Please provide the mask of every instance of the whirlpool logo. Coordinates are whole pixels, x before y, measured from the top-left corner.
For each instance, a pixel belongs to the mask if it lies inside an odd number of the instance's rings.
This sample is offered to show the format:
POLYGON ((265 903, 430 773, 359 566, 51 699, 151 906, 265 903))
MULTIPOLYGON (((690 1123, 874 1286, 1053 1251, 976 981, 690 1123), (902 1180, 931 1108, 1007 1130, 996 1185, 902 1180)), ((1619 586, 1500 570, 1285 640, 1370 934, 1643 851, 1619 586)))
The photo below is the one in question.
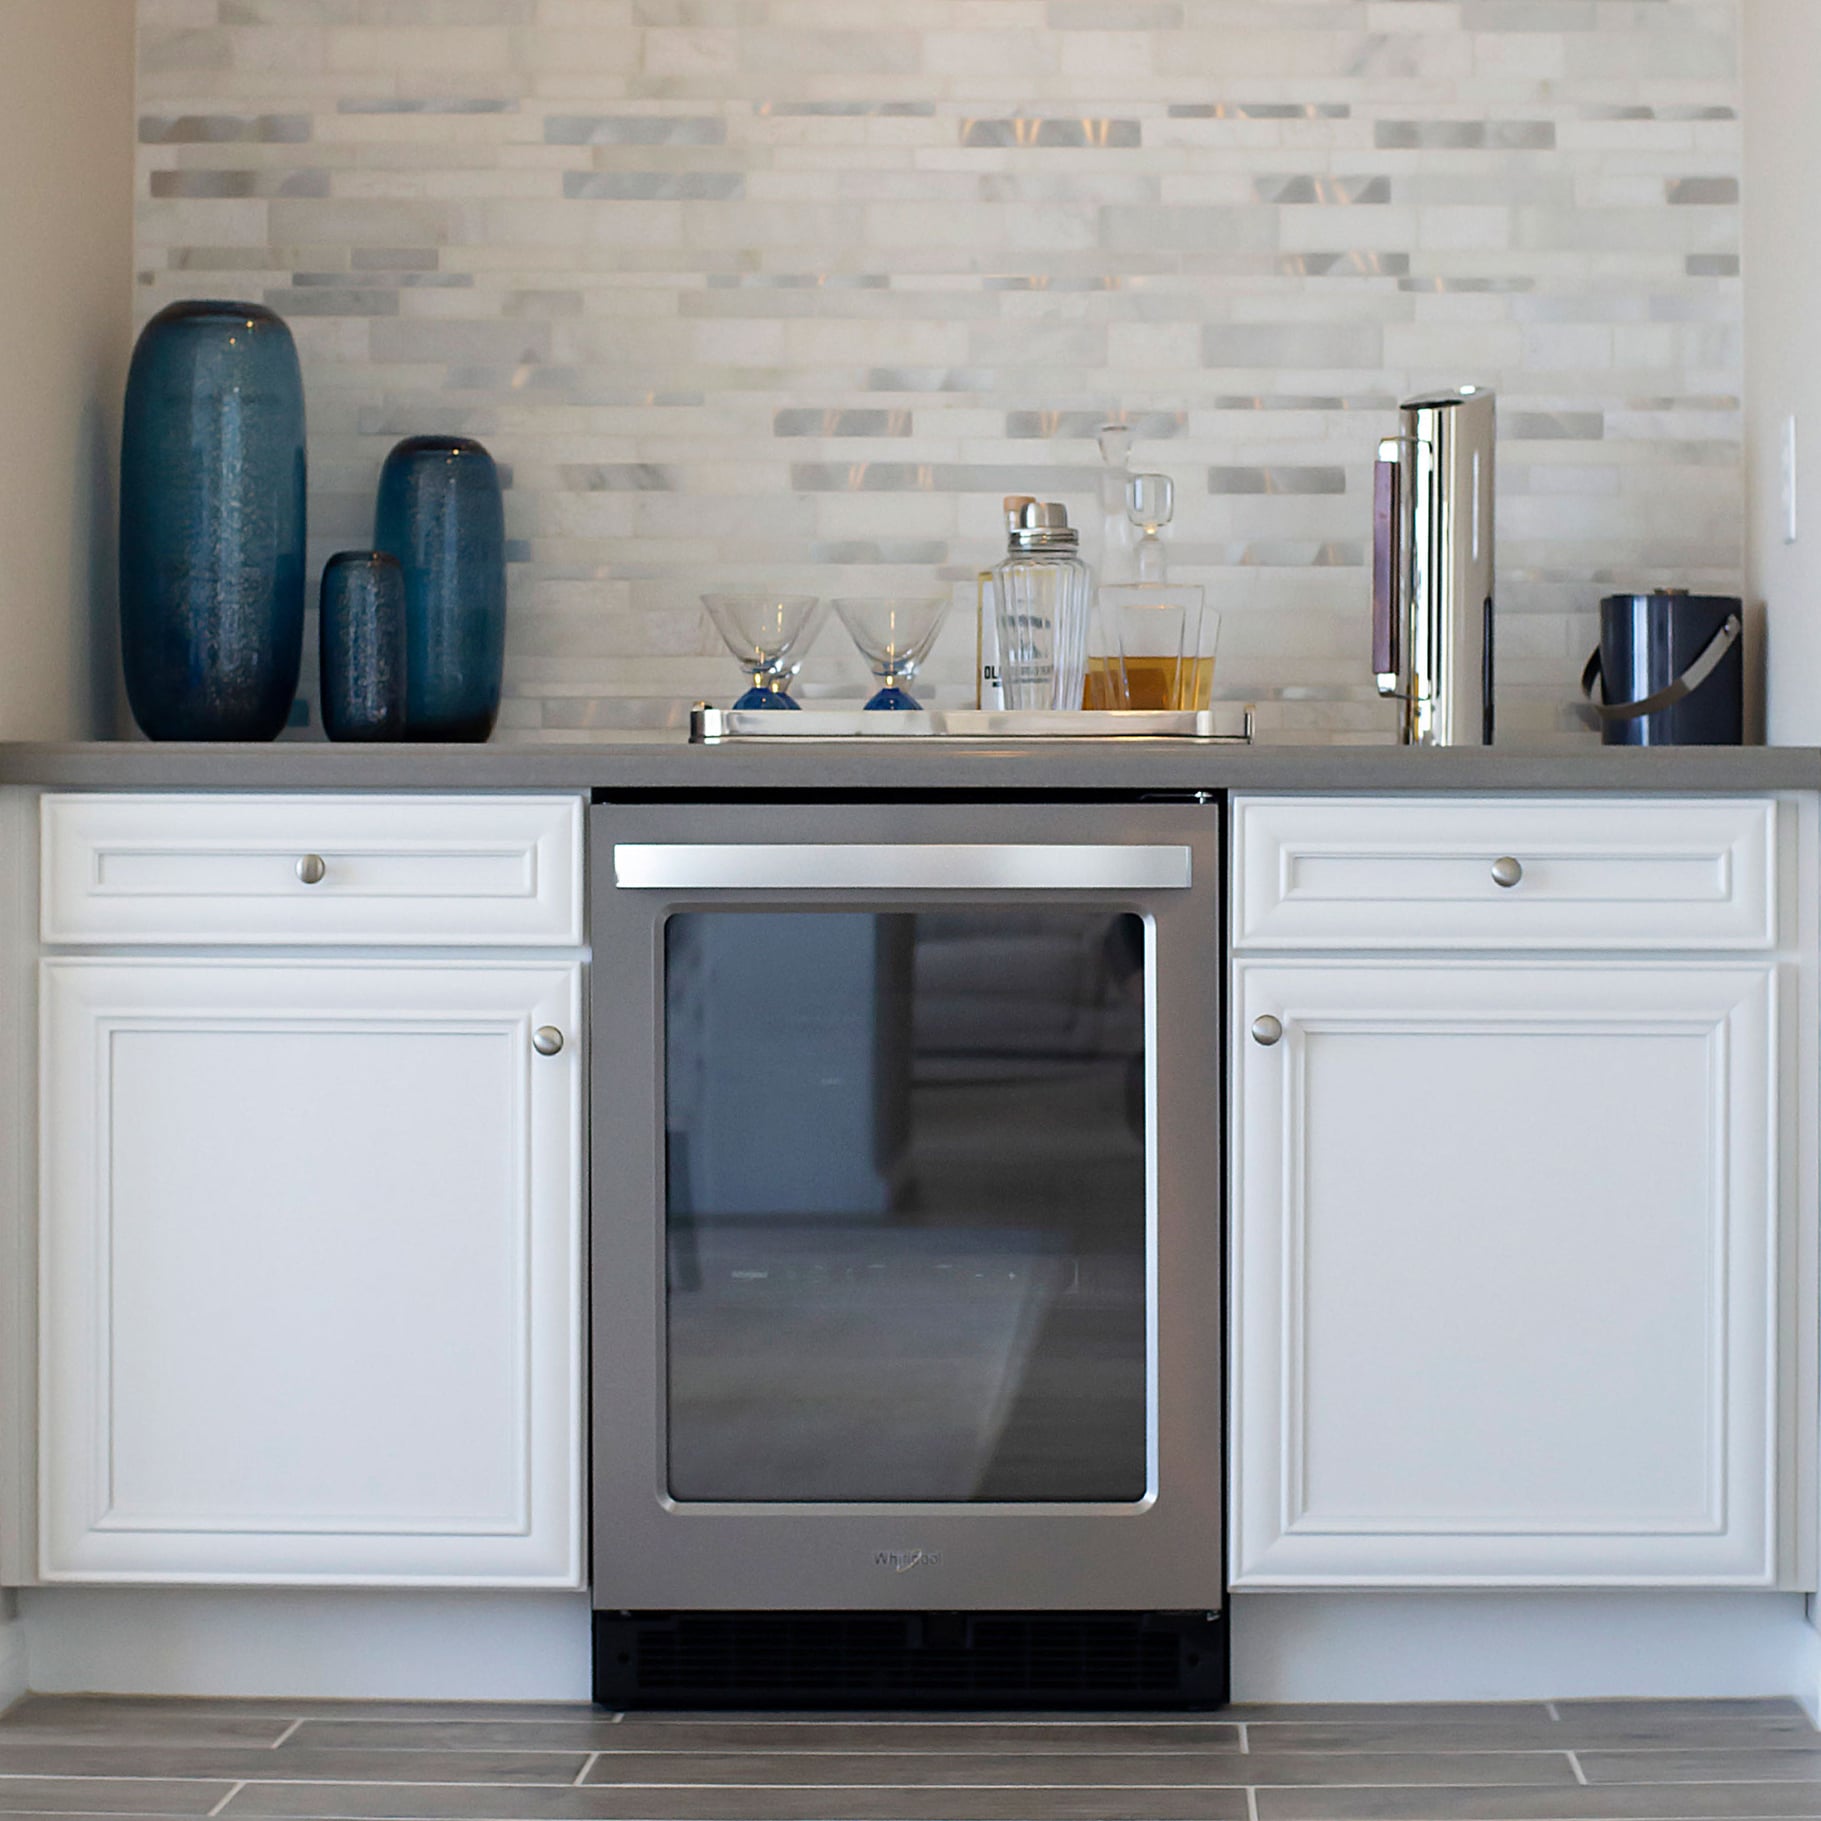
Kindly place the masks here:
POLYGON ((875 1566, 890 1569, 897 1574, 903 1574, 921 1566, 934 1567, 940 1566, 942 1559, 941 1551, 928 1551, 919 1549, 903 1551, 879 1551, 875 1557, 875 1566))

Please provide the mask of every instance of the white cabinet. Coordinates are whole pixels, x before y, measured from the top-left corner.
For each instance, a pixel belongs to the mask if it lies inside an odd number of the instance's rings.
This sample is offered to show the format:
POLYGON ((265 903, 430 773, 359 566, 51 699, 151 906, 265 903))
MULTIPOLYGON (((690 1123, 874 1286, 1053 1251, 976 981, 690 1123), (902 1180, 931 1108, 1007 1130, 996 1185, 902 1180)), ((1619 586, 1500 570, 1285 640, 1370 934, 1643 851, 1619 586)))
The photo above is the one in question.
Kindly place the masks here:
POLYGON ((37 1571, 43 1581, 553 1587, 583 1585, 582 1315, 584 1096, 581 804, 577 797, 247 793, 47 794, 40 806, 37 1571))
POLYGON ((41 965, 42 1156, 39 1559, 45 1581, 581 1585, 581 966, 572 960, 209 958, 52 958, 41 965), (556 1055, 541 1054, 534 1039, 547 1026, 565 1038, 556 1055))
POLYGON ((1234 855, 1237 945, 1230 1013, 1232 1324, 1231 1581, 1239 1588, 1558 1585, 1812 1586, 1806 1524, 1813 1464, 1813 892, 1797 910, 1777 888, 1776 803, 1705 803, 1680 826, 1607 799, 1570 803, 1553 831, 1534 806, 1388 801, 1367 802, 1349 835, 1345 803, 1240 805, 1234 855), (1604 841, 1635 860, 1638 928, 1713 914, 1705 943, 1601 955, 1618 897, 1587 872, 1586 911, 1552 856, 1579 851, 1592 869, 1604 841), (1646 859, 1677 844, 1717 854, 1702 901, 1694 873, 1646 859), (1506 856, 1522 860, 1517 888, 1477 875, 1506 856), (1720 925, 1748 897, 1765 936, 1750 953, 1747 918, 1720 925), (1559 894, 1560 910, 1520 906, 1522 884, 1559 894), (1565 929, 1579 917, 1583 954, 1560 954, 1565 929), (1308 904, 1306 933, 1271 907, 1308 904), (1410 930, 1431 930, 1427 953, 1413 954, 1410 930))
POLYGON ((1454 961, 1433 965, 1242 965, 1235 1052, 1243 1163, 1234 1217, 1239 1375, 1234 1563, 1236 1585, 1679 1581, 1768 1587, 1776 1582, 1776 1257, 1768 1207, 1777 1163, 1771 1097, 1774 973, 1764 966, 1490 965, 1454 961), (1276 1019, 1283 1037, 1267 1047, 1250 1034, 1254 1020, 1276 1019))

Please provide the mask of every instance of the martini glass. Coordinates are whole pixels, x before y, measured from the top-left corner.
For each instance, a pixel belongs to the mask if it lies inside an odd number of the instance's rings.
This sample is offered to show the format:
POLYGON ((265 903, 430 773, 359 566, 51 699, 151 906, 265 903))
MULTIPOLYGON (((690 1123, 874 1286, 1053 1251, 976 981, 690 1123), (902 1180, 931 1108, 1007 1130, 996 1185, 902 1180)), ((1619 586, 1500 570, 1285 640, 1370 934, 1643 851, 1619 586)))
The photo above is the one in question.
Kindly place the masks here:
POLYGON ((728 648, 753 684, 733 705, 734 709, 795 710, 800 706, 788 693, 789 682, 796 674, 825 617, 826 604, 812 596, 762 594, 704 594, 703 605, 728 648))
POLYGON ((864 707, 869 710, 917 710, 921 705, 909 694, 907 686, 928 655, 950 605, 948 596, 932 597, 882 597, 838 599, 832 604, 881 686, 864 707))

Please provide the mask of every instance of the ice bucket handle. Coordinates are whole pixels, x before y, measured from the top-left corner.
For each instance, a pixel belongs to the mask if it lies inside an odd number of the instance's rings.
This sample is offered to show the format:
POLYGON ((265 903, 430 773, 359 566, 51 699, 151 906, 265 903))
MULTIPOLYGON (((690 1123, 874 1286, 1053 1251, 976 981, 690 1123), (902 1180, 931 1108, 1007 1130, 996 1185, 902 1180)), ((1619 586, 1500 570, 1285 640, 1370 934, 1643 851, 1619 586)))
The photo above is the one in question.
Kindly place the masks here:
POLYGON ((1580 685, 1594 713, 1605 723, 1641 718, 1675 706, 1699 688, 1742 634, 1742 616, 1736 612, 1729 614, 1725 622, 1686 670, 1669 684, 1636 702, 1612 704, 1605 701, 1600 648, 1596 646, 1583 671, 1580 685))

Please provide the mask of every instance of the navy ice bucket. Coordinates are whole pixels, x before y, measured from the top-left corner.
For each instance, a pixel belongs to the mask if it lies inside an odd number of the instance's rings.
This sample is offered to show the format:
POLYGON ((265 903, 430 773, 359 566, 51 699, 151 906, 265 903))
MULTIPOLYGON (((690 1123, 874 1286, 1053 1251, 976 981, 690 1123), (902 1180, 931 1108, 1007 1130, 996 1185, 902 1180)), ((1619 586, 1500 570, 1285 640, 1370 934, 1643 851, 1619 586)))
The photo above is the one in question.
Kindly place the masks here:
POLYGON ((1743 743, 1743 686, 1742 605, 1738 598, 1662 592, 1608 596, 1601 601, 1600 644, 1583 669, 1582 686, 1608 745, 1734 745, 1743 743))

